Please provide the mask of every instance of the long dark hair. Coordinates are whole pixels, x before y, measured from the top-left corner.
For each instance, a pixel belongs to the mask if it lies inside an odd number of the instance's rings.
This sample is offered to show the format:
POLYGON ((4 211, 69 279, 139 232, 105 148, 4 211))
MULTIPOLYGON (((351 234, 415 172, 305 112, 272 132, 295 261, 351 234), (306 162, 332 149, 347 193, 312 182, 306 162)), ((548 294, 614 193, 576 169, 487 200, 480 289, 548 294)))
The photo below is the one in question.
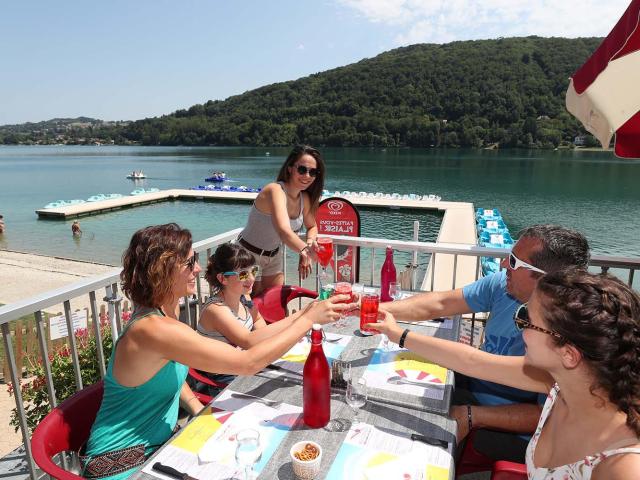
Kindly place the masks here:
POLYGON ((544 320, 551 329, 561 335, 562 339, 552 338, 557 345, 572 344, 579 350, 592 370, 596 383, 590 387, 592 392, 601 387, 608 395, 609 400, 627 415, 627 425, 640 436, 640 296, 618 279, 608 274, 595 275, 580 269, 572 269, 544 275, 538 282, 537 291, 541 294, 544 320))
POLYGON ((280 170, 277 177, 276 181, 288 182, 290 178, 289 166, 291 167, 304 155, 311 155, 316 161, 317 175, 314 182, 305 190, 308 194, 310 198, 310 205, 313 212, 317 210, 320 198, 324 189, 325 169, 324 161, 319 151, 311 146, 305 145, 296 145, 290 153, 280 170))
POLYGON ((238 245, 229 243, 226 243, 219 246, 211 257, 209 258, 205 274, 205 278, 213 290, 214 295, 222 290, 222 284, 216 276, 220 273, 241 270, 255 265, 255 259, 250 253, 238 245))
POLYGON ((167 299, 172 287, 172 277, 176 268, 186 261, 192 245, 192 237, 190 231, 182 228, 173 222, 165 225, 150 226, 139 230, 132 236, 129 246, 123 255, 123 269, 120 275, 123 291, 136 305, 150 307, 158 307, 167 299))

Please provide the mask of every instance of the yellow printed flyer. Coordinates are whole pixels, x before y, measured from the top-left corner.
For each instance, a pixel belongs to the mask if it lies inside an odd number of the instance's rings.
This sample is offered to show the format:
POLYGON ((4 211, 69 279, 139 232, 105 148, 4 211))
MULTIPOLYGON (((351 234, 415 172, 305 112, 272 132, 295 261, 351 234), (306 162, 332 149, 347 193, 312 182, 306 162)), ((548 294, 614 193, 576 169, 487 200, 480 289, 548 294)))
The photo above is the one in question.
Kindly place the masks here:
POLYGON ((354 480, 449 480, 449 467, 452 461, 451 444, 448 450, 412 440, 402 434, 363 423, 359 423, 352 426, 339 450, 325 480, 339 480, 347 478, 354 480))
POLYGON ((375 351, 363 376, 370 387, 401 393, 440 400, 444 398, 446 380, 448 372, 446 368, 429 362, 418 355, 396 346, 386 350, 379 346, 375 351))

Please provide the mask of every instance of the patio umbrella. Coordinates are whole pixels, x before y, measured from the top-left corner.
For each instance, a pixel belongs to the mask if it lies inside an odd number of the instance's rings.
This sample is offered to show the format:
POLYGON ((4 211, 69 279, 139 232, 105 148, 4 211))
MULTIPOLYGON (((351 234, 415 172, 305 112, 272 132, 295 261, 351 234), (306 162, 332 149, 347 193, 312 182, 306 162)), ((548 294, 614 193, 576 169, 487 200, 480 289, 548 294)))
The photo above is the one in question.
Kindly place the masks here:
POLYGON ((608 148, 613 134, 616 134, 615 153, 618 157, 633 158, 640 158, 640 0, 632 0, 628 8, 613 29, 594 53, 572 76, 566 96, 566 106, 569 112, 581 121, 586 129, 598 139, 604 148, 608 148))

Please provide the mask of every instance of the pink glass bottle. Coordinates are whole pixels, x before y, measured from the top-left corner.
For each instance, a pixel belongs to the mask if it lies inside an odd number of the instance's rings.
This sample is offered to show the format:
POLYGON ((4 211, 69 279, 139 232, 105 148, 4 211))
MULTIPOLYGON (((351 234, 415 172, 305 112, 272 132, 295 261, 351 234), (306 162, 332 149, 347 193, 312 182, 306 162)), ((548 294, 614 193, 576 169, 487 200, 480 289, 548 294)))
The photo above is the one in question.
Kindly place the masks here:
POLYGON ((393 259, 393 250, 390 246, 386 246, 386 257, 381 269, 381 285, 380 302, 392 301, 392 298, 389 293, 389 287, 391 282, 396 282, 396 271, 393 259))
POLYGON ((329 365, 323 350, 322 345, 323 337, 321 324, 313 324, 311 336, 311 349, 303 368, 303 419, 305 424, 313 428, 318 428, 323 427, 329 422, 330 416, 330 374, 329 365))

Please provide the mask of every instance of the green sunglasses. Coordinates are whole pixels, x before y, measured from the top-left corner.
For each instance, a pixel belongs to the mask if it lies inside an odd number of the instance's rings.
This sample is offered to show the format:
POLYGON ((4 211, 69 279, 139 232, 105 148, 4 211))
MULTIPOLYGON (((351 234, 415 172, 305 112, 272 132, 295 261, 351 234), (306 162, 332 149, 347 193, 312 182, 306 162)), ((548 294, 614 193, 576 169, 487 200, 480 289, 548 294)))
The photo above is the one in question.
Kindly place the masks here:
POLYGON ((240 281, 244 281, 248 279, 251 274, 255 279, 258 275, 259 271, 259 266, 253 266, 251 268, 239 271, 228 271, 223 273, 224 276, 232 276, 237 275, 240 281))

